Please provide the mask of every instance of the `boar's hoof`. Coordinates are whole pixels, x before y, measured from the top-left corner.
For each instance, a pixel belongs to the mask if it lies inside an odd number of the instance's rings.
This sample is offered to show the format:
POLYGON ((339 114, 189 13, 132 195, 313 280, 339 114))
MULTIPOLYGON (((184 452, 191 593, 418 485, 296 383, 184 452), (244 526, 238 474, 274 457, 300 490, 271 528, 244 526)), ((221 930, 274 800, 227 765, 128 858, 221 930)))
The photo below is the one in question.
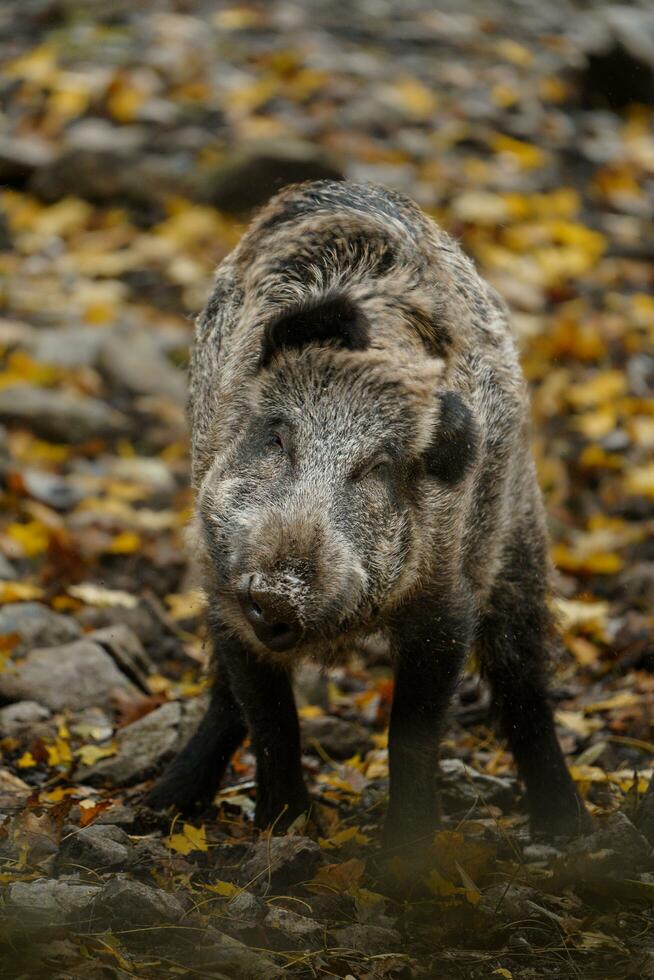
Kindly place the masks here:
POLYGON ((301 817, 305 816, 308 823, 312 816, 312 802, 307 792, 298 792, 283 802, 269 800, 257 801, 255 816, 255 825, 261 829, 271 829, 274 834, 283 834, 301 817))
POLYGON ((563 838, 570 839, 591 833, 594 828, 591 816, 580 801, 576 801, 576 806, 567 807, 536 814, 532 813, 530 817, 530 832, 532 838, 550 841, 563 838))
POLYGON ((213 794, 212 790, 207 794, 198 793, 188 782, 177 778, 169 778, 165 776, 158 780, 143 801, 144 805, 155 811, 163 811, 173 807, 181 813, 187 815, 198 812, 210 804, 213 794))

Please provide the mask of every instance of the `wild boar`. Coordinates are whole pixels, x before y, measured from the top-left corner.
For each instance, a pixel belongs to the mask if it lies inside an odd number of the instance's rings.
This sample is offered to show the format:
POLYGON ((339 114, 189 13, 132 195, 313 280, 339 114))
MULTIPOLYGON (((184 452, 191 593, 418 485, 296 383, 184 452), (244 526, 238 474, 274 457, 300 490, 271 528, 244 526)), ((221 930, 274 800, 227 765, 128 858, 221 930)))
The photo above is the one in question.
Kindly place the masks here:
POLYGON ((525 784, 533 832, 575 835, 589 820, 564 763, 546 693, 547 661, 556 637, 548 605, 548 545, 542 500, 530 451, 528 398, 504 304, 450 237, 406 197, 374 185, 326 181, 289 186, 270 201, 217 272, 214 291, 197 325, 190 384, 193 478, 197 502, 195 547, 202 560, 216 675, 210 706, 197 732, 150 794, 150 805, 188 810, 210 800, 234 751, 250 731, 257 763, 256 823, 282 830, 311 805, 302 775, 298 721, 291 684, 292 667, 305 656, 328 666, 345 656, 356 641, 381 631, 393 650, 395 681, 389 740, 390 791, 384 838, 387 847, 428 839, 438 821, 438 749, 445 713, 473 645, 491 688, 496 712, 525 784))

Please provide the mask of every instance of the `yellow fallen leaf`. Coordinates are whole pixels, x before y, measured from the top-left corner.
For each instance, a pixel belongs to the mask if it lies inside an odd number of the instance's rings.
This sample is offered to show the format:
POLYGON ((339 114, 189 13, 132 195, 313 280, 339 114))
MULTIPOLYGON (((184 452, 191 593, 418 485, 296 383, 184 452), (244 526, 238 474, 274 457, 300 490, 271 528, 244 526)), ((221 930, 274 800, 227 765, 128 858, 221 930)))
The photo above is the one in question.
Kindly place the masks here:
POLYGON ((571 385, 567 392, 567 397, 572 406, 579 409, 600 405, 604 405, 608 402, 621 396, 626 393, 626 378, 624 372, 616 370, 607 370, 596 374, 587 381, 571 385))
POLYGON ((31 49, 25 54, 5 64, 4 71, 8 76, 25 79, 45 87, 54 85, 59 72, 54 46, 45 43, 31 49))
POLYGON ((219 880, 212 883, 203 885, 204 889, 212 892, 222 897, 231 898, 241 893, 242 889, 231 883, 219 880))
POLYGON ((179 621, 188 619, 192 619, 200 615, 206 607, 206 596, 200 589, 192 589, 183 593, 171 593, 165 597, 165 602, 169 609, 169 616, 175 621, 179 621))
POLYGON ((442 831, 435 833, 431 850, 433 859, 439 870, 448 880, 453 881, 460 877, 461 868, 474 879, 478 879, 487 872, 494 858, 495 848, 486 842, 468 837, 457 831, 442 831))
POLYGON ((584 738, 596 731, 602 728, 602 722, 598 719, 587 719, 581 711, 575 711, 557 710, 555 714, 555 719, 558 724, 562 725, 579 736, 584 738))
POLYGON ((242 30, 254 27, 261 23, 263 9, 257 10, 243 6, 236 6, 230 9, 218 11, 212 15, 213 22, 219 30, 230 31, 242 30))
POLYGON ((109 589, 94 583, 82 583, 78 585, 70 586, 67 591, 70 595, 88 605, 96 606, 101 608, 108 607, 137 608, 138 599, 130 594, 121 590, 109 589))
POLYGON ((298 716, 305 719, 311 719, 323 717, 325 713, 323 708, 317 705, 305 705, 298 709, 298 716))
POLYGON ((188 854, 193 851, 201 851, 206 852, 208 848, 204 826, 197 828, 190 824, 184 823, 182 833, 174 834, 164 840, 164 844, 170 849, 183 855, 188 854))
POLYGON ((115 743, 110 744, 102 746, 90 745, 86 745, 81 747, 76 750, 75 754, 79 759, 83 765, 88 766, 94 765, 98 760, 116 755, 117 747, 115 743))
POLYGON ((55 766, 64 765, 72 762, 72 755, 70 747, 67 741, 62 738, 58 738, 52 743, 45 745, 48 756, 48 766, 55 766))
POLYGON ((5 388, 23 382, 28 382, 36 386, 47 386, 56 381, 59 376, 58 370, 52 366, 36 361, 23 351, 14 351, 7 359, 5 367, 0 373, 0 388, 5 388))
POLYGON ((140 109, 146 99, 146 93, 132 85, 124 84, 116 88, 110 95, 107 100, 107 109, 112 117, 121 123, 129 123, 134 121, 137 116, 140 109))
POLYGON ((340 847, 344 844, 353 841, 358 844, 364 845, 368 843, 370 839, 367 835, 361 833, 357 826, 352 826, 341 831, 329 838, 319 838, 319 844, 322 849, 334 849, 340 847))
MULTIPOLYGON (((55 789, 47 791, 41 791, 39 794, 39 802, 56 803, 60 802, 69 796, 73 795, 78 791, 76 787, 56 787, 55 789)), ((79 806, 83 806, 85 801, 81 801, 79 806)))
POLYGON ((456 902, 464 900, 473 905, 477 904, 481 898, 481 894, 474 884, 470 887, 460 886, 452 883, 435 869, 432 869, 428 876, 426 881, 428 889, 434 897, 441 899, 445 899, 456 902))
POLYGON ((608 698, 584 706, 584 712, 589 713, 599 712, 612 710, 616 708, 629 707, 640 703, 641 697, 637 694, 631 691, 621 691, 608 698))
POLYGON ((38 765, 32 754, 28 751, 25 751, 18 761, 17 764, 19 768, 29 768, 38 765))
POLYGON ((354 858, 345 862, 326 865, 318 870, 309 887, 319 891, 325 890, 340 893, 348 893, 352 888, 357 888, 364 874, 365 865, 362 860, 354 858))
POLYGON ((139 535, 132 531, 126 531, 117 535, 111 542, 107 550, 108 554, 131 554, 137 552, 141 547, 141 539, 139 535))
POLYGON ((532 169, 540 167, 545 163, 546 155, 539 147, 503 134, 497 133, 491 139, 491 148, 495 153, 509 156, 523 169, 532 169))
POLYGON ((598 648, 583 636, 565 636, 565 644, 579 665, 586 667, 596 664, 599 658, 600 652, 598 648))
POLYGON ((4 604, 25 601, 37 600, 43 597, 44 593, 43 588, 27 582, 9 581, 0 582, 0 604, 4 604))
POLYGON ((577 553, 565 544, 561 543, 553 546, 552 553, 555 564, 561 569, 575 573, 598 574, 613 574, 621 570, 623 566, 623 562, 620 556, 613 552, 599 552, 592 554, 583 554, 577 553))
POLYGON ((566 632, 580 627, 593 628, 602 628, 606 623, 609 613, 609 602, 582 602, 578 599, 570 599, 556 598, 552 604, 562 629, 566 632))
POLYGON ((47 103, 47 112, 62 121, 76 118, 84 113, 90 101, 90 92, 82 86, 79 86, 69 82, 52 93, 47 103))
POLYGON ((19 545, 24 556, 30 558, 42 553, 47 549, 50 539, 50 533, 48 528, 38 521, 31 521, 23 524, 13 523, 6 528, 5 534, 19 545))
POLYGON ((610 405, 606 406, 601 406, 585 413, 573 419, 573 426, 589 439, 600 439, 612 432, 617 426, 617 413, 614 406, 610 405))
POLYGON ((390 90, 390 100, 401 106, 409 115, 418 120, 430 120, 437 106, 437 98, 432 90, 414 77, 406 77, 395 83, 390 90))
POLYGON ((643 465, 631 468, 626 473, 624 484, 626 492, 632 495, 654 497, 654 463, 647 463, 643 465))
POLYGON ((524 68, 533 62, 534 54, 529 48, 509 38, 501 38, 493 45, 499 57, 516 65, 524 68))

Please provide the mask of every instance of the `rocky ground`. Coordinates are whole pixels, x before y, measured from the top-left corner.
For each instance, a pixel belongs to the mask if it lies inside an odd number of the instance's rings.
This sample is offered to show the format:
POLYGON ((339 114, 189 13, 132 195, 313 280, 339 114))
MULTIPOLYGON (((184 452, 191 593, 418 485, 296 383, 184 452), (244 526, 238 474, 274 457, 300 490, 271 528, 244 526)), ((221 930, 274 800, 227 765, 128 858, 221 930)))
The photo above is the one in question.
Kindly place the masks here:
POLYGON ((0 955, 3 976, 30 978, 290 977, 410 978, 654 977, 654 792, 646 793, 653 766, 654 432, 654 225, 654 24, 649 3, 609 10, 593 3, 405 2, 248 4, 23 0, 0 8, 0 478, 0 955), (184 374, 192 320, 207 295, 214 266, 237 240, 249 212, 283 181, 331 175, 376 180, 408 192, 458 237, 510 303, 533 395, 535 451, 551 520, 564 651, 556 662, 552 689, 560 738, 598 829, 584 840, 554 846, 531 840, 511 758, 490 727, 486 694, 472 665, 457 698, 443 752, 444 821, 424 876, 428 896, 412 902, 393 898, 380 882, 374 859, 387 786, 386 732, 393 685, 380 651, 356 652, 351 665, 324 678, 307 666, 297 676, 307 778, 319 806, 321 830, 298 828, 286 837, 257 836, 252 829, 254 769, 247 745, 237 756, 211 809, 190 821, 150 813, 140 802, 151 781, 196 725, 206 696, 201 598, 187 566, 183 532, 190 512, 184 374))

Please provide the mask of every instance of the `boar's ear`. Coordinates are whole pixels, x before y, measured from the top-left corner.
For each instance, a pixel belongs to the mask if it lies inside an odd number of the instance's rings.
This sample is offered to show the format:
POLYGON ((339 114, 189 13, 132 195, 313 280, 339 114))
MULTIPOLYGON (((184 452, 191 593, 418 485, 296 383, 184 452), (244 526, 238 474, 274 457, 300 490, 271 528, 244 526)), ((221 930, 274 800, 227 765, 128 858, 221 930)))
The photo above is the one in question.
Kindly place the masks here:
POLYGON ((301 348, 308 344, 331 342, 339 346, 355 350, 365 349, 368 345, 369 335, 368 320, 356 303, 342 293, 332 293, 308 300, 281 313, 265 327, 259 364, 262 368, 267 366, 277 351, 288 348, 301 348))
POLYGON ((440 412, 434 430, 430 444, 424 452, 423 457, 428 474, 452 486, 461 480, 477 455, 479 439, 479 432, 477 424, 470 410, 457 393, 447 391, 440 394, 440 412))

